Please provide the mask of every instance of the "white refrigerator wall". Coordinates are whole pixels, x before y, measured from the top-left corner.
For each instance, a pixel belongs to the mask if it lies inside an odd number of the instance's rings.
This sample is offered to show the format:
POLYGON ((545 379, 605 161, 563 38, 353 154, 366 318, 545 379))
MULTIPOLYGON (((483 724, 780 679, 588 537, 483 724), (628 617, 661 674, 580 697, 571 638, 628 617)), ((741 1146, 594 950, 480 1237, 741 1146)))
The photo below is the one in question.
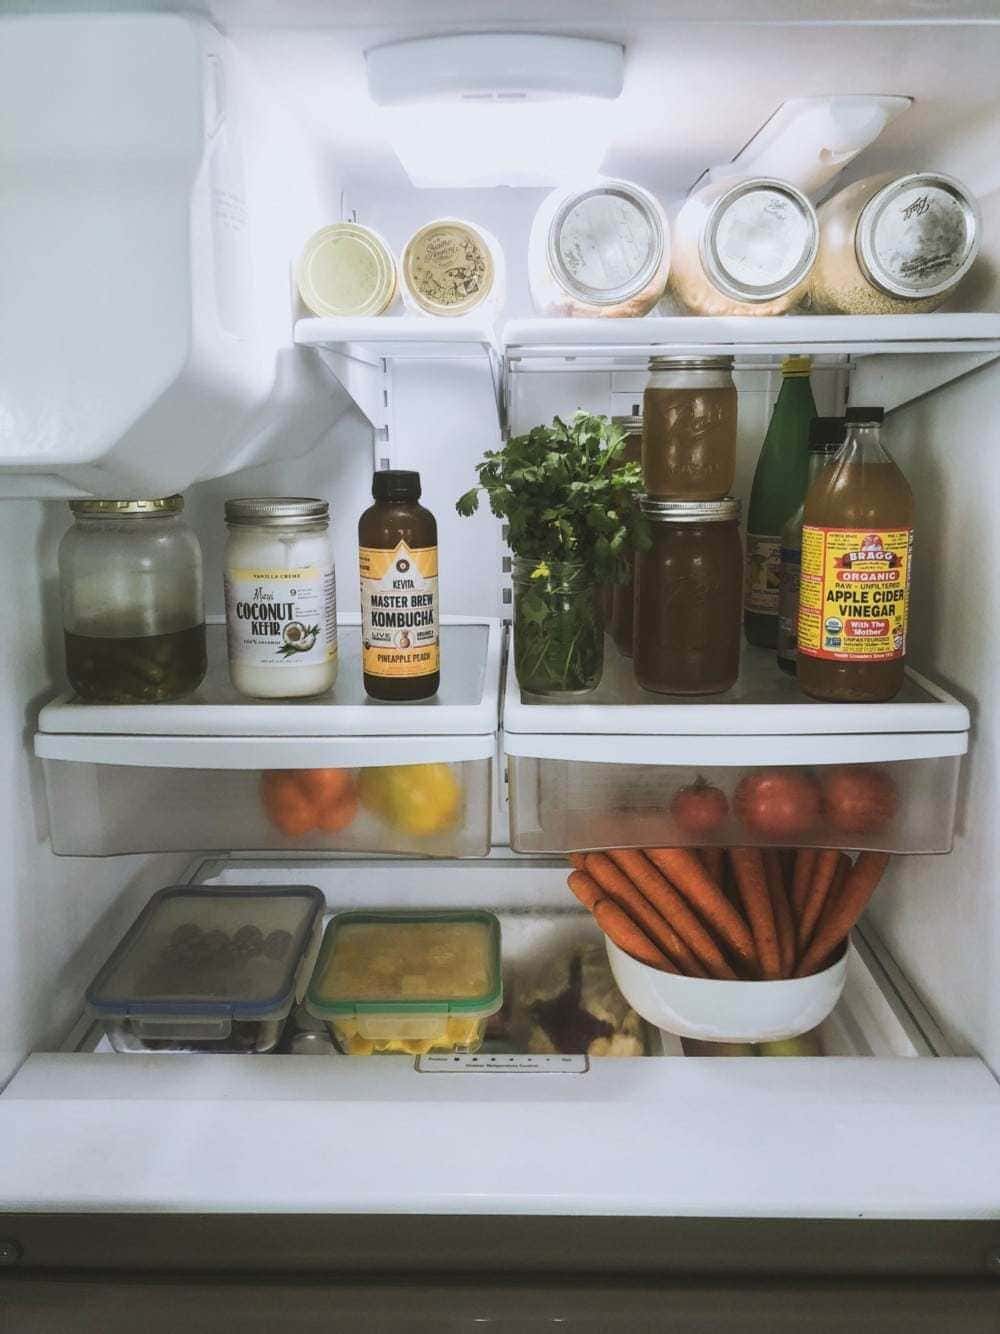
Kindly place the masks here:
POLYGON ((38 708, 64 681, 56 557, 58 541, 68 524, 68 511, 61 502, 7 501, 0 508, 0 566, 7 571, 5 629, 0 638, 0 751, 5 757, 4 780, 0 788, 0 831, 4 864, 0 902, 0 1087, 31 1050, 57 1047, 80 1013, 83 990, 150 893, 180 877, 191 859, 187 854, 150 858, 79 859, 55 857, 48 842, 46 804, 40 764, 30 750, 38 708))
POLYGON ((928 999, 956 1051, 977 1050, 1000 1076, 1000 890, 998 816, 1000 729, 997 712, 998 664, 996 572, 1000 556, 996 517, 1000 514, 1000 364, 996 363, 891 415, 886 431, 887 442, 914 489, 917 507, 910 656, 915 666, 966 702, 973 717, 970 750, 963 765, 954 852, 949 856, 898 859, 891 877, 875 900, 873 913, 887 943, 915 987, 928 999))

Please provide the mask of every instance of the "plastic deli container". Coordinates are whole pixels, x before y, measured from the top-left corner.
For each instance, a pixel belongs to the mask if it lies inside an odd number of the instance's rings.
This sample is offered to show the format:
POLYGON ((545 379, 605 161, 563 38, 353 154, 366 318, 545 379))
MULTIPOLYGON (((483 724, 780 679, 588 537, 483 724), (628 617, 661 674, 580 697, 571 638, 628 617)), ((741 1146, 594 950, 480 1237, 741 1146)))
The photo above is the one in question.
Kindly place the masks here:
POLYGON ((306 998, 308 1012, 326 1021, 343 1052, 350 1055, 389 1054, 422 1054, 432 1051, 476 1051, 482 1043, 488 1018, 501 1008, 503 995, 500 955, 500 925, 494 914, 477 911, 394 913, 349 912, 336 916, 328 926, 306 998))
POLYGON ((322 892, 310 886, 261 887, 225 889, 167 888, 154 895, 86 992, 88 1011, 104 1022, 112 1046, 119 1052, 156 1051, 267 1052, 276 1046, 284 1021, 292 1009, 312 955, 325 902, 322 892))

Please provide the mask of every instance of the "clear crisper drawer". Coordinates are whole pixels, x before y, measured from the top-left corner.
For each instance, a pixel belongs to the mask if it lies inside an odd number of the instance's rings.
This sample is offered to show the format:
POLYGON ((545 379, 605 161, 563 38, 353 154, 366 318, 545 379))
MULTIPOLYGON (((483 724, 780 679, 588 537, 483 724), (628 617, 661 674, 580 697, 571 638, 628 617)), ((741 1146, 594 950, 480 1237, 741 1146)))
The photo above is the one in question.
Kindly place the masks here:
POLYGON ((898 853, 947 852, 952 847, 960 759, 957 755, 870 764, 796 765, 633 764, 524 756, 508 756, 511 844, 519 852, 534 853, 639 846, 808 846, 880 849, 898 853), (723 797, 705 793, 705 786, 718 790, 723 797))
POLYGON ((463 760, 436 760, 351 767, 343 764, 290 769, 281 765, 251 769, 182 768, 43 759, 53 847, 58 854, 103 856, 112 854, 185 850, 191 851, 382 852, 441 857, 483 857, 489 850, 492 757, 463 760))
POLYGON ((741 845, 870 848, 902 853, 947 852, 952 846, 961 758, 968 746, 969 715, 963 704, 912 671, 896 699, 885 704, 824 704, 808 699, 765 651, 744 650, 739 681, 730 691, 712 697, 673 698, 646 693, 635 684, 630 664, 609 646, 604 676, 599 689, 570 703, 523 694, 509 668, 504 705, 504 743, 509 781, 511 845, 520 852, 538 853, 621 846, 741 845))

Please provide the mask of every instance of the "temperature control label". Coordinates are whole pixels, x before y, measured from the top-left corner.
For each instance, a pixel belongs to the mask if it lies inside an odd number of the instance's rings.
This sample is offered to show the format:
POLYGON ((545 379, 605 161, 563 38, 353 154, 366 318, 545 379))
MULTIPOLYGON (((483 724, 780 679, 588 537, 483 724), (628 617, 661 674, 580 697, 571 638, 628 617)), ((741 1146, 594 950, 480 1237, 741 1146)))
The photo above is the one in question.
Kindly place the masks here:
POLYGON ((417 1057, 416 1068, 419 1073, 476 1074, 583 1074, 589 1070, 589 1058, 584 1055, 562 1055, 452 1054, 438 1053, 417 1057))

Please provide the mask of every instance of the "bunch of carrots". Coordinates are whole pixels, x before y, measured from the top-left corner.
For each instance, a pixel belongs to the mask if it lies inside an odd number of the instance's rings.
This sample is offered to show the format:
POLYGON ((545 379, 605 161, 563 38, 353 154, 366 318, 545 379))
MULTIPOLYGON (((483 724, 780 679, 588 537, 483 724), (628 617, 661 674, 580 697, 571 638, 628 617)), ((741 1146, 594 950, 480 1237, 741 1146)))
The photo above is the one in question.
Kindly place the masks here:
POLYGON ((570 854, 569 887, 614 943, 641 962, 662 970, 699 978, 772 980, 809 976, 831 964, 880 882, 890 858, 885 852, 861 852, 853 863, 847 853, 834 849, 799 848, 787 850, 734 847, 728 849, 648 848, 570 854))

